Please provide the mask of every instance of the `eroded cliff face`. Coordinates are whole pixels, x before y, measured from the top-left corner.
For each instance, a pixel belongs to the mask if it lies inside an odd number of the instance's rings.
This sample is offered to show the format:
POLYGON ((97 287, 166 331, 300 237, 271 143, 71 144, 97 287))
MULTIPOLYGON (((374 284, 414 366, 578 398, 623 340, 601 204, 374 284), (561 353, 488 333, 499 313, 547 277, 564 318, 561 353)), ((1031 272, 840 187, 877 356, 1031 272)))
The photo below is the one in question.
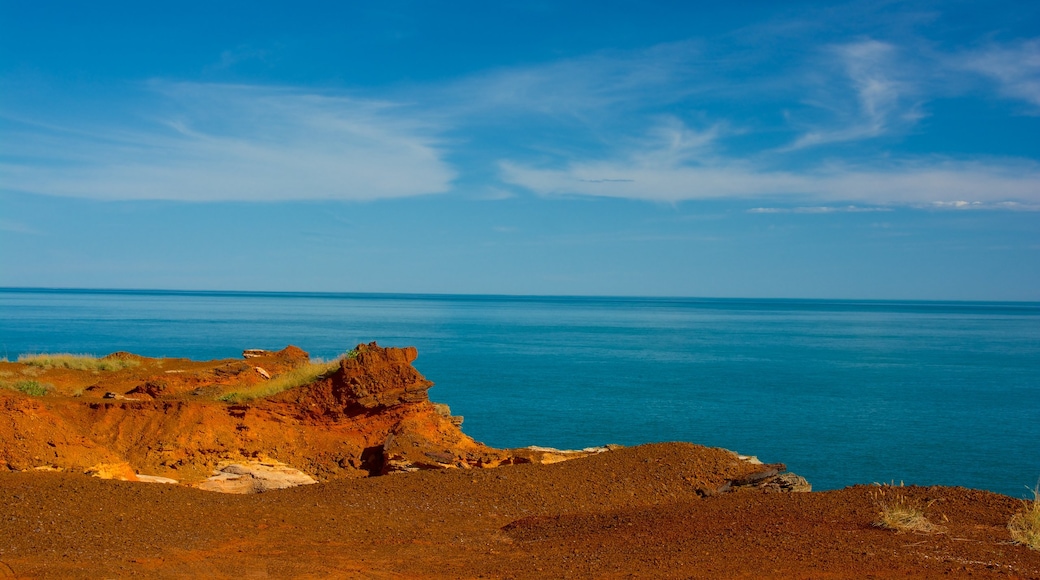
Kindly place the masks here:
MULTIPOLYGON (((234 389, 253 388, 309 362, 306 353, 292 346, 278 352, 247 351, 247 359, 202 362, 134 357, 137 365, 116 371, 76 371, 53 368, 32 373, 38 383, 53 385, 47 396, 29 396, 10 389, 0 389, 0 469, 17 470, 46 469, 90 472, 105 477, 133 479, 143 475, 197 483, 211 477, 216 469, 226 474, 249 468, 283 471, 290 467, 318 480, 361 477, 421 469, 480 468, 515 463, 547 463, 591 453, 528 449, 506 450, 492 449, 466 436, 445 406, 431 403, 427 393, 432 384, 411 365, 417 355, 415 348, 383 348, 373 343, 359 346, 335 370, 307 384, 244 403, 228 403, 219 398, 234 389)), ((7 375, 27 370, 25 365, 1 362, 7 375)))
MULTIPOLYGON (((188 484, 214 491, 248 493, 344 478, 354 478, 428 469, 474 469, 526 463, 553 463, 608 451, 609 446, 569 452, 546 448, 494 449, 473 440, 461 431, 461 417, 453 417, 447 406, 430 402, 427 390, 433 385, 411 365, 418 355, 414 348, 384 348, 372 343, 360 345, 335 365, 311 366, 308 354, 292 345, 278 352, 246 350, 244 360, 192 361, 184 359, 150 359, 125 353, 109 354, 107 370, 85 370, 0 362, 0 377, 7 386, 20 384, 11 380, 26 376, 47 394, 34 396, 9 388, 0 388, 0 470, 50 470, 83 472, 106 478, 188 484), (319 373, 282 391, 273 386, 316 367, 319 373)), ((703 489, 704 496, 749 487, 779 491, 808 490, 804 480, 784 473, 783 464, 763 465, 728 452, 725 486, 703 489)))
POLYGON ((315 421, 337 421, 345 418, 366 415, 370 416, 404 405, 429 403, 427 391, 434 384, 419 373, 411 364, 418 356, 415 347, 399 348, 382 348, 372 343, 367 345, 360 345, 352 352, 352 356, 341 360, 339 368, 333 374, 303 388, 289 390, 269 398, 265 402, 291 404, 301 417, 307 417, 315 421))

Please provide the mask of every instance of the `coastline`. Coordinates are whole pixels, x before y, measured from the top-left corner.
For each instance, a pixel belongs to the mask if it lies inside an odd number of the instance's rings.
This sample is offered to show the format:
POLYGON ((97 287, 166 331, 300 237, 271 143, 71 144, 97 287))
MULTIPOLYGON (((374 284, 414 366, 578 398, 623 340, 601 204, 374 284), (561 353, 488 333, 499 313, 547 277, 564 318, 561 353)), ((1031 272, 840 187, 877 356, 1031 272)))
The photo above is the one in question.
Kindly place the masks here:
POLYGON ((752 306, 740 300, 707 305, 684 303, 543 302, 533 297, 522 302, 465 299, 260 297, 58 294, 0 293, 0 331, 8 357, 37 352, 108 353, 122 350, 153 357, 238 358, 243 347, 279 348, 291 341, 317 357, 334 358, 350 345, 377 336, 381 344, 416 345, 422 353, 417 368, 438 382, 433 396, 467 418, 466 433, 495 447, 520 447, 534 443, 568 450, 608 442, 625 445, 678 440, 744 451, 785 463, 820 489, 837 489, 860 482, 903 480, 925 485, 946 484, 986 489, 1020 498, 1037 477, 1033 442, 1040 437, 1036 391, 1036 315, 934 305, 925 310, 867 310, 847 303, 842 310, 822 310, 816 302, 752 306))

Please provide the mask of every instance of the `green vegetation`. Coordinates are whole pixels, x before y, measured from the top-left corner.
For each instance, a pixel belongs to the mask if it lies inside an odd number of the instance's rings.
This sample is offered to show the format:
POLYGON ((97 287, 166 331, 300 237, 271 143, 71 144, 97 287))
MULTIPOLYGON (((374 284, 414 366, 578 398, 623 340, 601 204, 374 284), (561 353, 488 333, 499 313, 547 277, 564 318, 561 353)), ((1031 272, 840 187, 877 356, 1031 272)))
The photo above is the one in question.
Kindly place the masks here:
POLYGON ((93 357, 95 356, 63 353, 57 354, 42 354, 20 355, 17 362, 27 365, 48 369, 53 368, 62 368, 87 371, 114 371, 139 366, 140 362, 136 360, 116 358, 109 359, 93 357))
POLYGON ((1014 515, 1009 522, 1008 528, 1012 538, 1015 542, 1025 545, 1035 550, 1040 550, 1040 483, 1032 490, 1034 499, 1025 502, 1022 510, 1014 515))
POLYGON ((13 383, 4 382, 0 383, 0 387, 11 389, 33 396, 44 396, 54 389, 54 386, 48 383, 41 383, 35 380, 24 380, 13 383))
POLYGON ((328 359, 321 357, 314 357, 309 360, 313 364, 327 364, 334 363, 338 364, 339 361, 345 359, 356 359, 359 353, 358 353, 357 349, 352 349, 339 356, 332 359, 328 359))
POLYGON ((878 510, 878 519, 873 522, 874 526, 899 532, 932 533, 941 532, 944 528, 929 521, 924 513, 931 503, 922 506, 918 501, 908 498, 902 493, 885 491, 892 486, 879 486, 879 490, 870 494, 878 510))
MULTIPOLYGON (((245 402, 269 396, 300 386, 312 383, 326 376, 337 369, 341 359, 338 358, 327 362, 322 361, 309 363, 273 377, 246 390, 231 392, 221 396, 220 400, 233 403, 245 402)), ((354 355, 349 357, 350 353, 341 358, 356 358, 356 351, 354 355)))
POLYGON ((356 359, 359 353, 355 348, 332 360, 326 360, 319 358, 312 359, 309 363, 273 377, 246 390, 230 392, 221 396, 220 400, 232 403, 244 402, 270 396, 297 387, 309 384, 327 376, 338 368, 341 360, 346 359, 356 359))

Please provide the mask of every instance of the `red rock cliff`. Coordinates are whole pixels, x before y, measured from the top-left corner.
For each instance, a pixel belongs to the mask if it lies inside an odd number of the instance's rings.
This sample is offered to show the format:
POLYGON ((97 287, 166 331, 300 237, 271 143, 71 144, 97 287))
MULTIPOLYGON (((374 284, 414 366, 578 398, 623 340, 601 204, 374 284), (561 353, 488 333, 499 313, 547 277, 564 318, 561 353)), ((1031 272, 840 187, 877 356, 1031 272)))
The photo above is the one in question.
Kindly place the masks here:
POLYGON ((492 467, 506 463, 549 462, 588 453, 567 454, 541 450, 497 450, 472 440, 459 429, 460 418, 451 417, 446 406, 431 404, 426 391, 433 385, 411 365, 417 355, 415 348, 384 348, 374 343, 358 345, 352 356, 342 359, 337 370, 308 384, 250 402, 230 404, 218 399, 231 390, 260 386, 269 377, 308 363, 307 354, 292 346, 278 352, 247 350, 247 362, 231 360, 202 362, 136 357, 137 364, 118 371, 97 372, 50 369, 39 372, 17 363, 2 363, 5 372, 32 372, 54 385, 47 396, 31 396, 0 387, 0 468, 88 471, 133 479, 135 473, 193 482, 207 478, 214 468, 231 463, 264 460, 288 464, 320 480, 374 475, 419 469, 492 467))

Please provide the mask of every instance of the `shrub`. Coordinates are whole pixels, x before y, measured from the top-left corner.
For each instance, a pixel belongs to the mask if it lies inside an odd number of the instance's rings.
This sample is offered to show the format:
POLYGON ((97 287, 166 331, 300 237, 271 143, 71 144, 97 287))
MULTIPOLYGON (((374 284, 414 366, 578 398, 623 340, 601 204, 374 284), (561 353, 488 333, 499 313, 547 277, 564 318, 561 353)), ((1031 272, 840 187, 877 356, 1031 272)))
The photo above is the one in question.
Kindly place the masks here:
POLYGON ((108 358, 102 359, 89 355, 84 355, 62 353, 58 354, 36 354, 22 355, 18 356, 18 362, 26 365, 38 367, 45 369, 56 368, 64 368, 73 370, 96 371, 114 371, 139 366, 140 362, 132 359, 108 358))
POLYGON ((310 362, 315 364, 336 363, 343 359, 356 359, 360 352, 356 349, 352 349, 337 357, 331 359, 327 359, 322 357, 311 357, 310 362))
POLYGON ((885 490, 894 486, 879 486, 878 490, 870 494, 878 511, 878 518, 873 522, 874 526, 899 532, 931 533, 944 531, 942 526, 937 525, 928 520, 924 512, 932 503, 922 505, 919 501, 909 498, 903 493, 885 490))
POLYGON ((1024 502, 1023 509, 1012 517, 1008 524, 1008 528, 1012 538, 1015 542, 1025 545, 1035 550, 1040 550, 1040 482, 1033 490, 1033 500, 1024 502))
POLYGON ((3 386, 13 389, 32 396, 44 396, 53 389, 53 385, 47 383, 43 383, 33 380, 24 380, 11 384, 4 384, 3 386))

